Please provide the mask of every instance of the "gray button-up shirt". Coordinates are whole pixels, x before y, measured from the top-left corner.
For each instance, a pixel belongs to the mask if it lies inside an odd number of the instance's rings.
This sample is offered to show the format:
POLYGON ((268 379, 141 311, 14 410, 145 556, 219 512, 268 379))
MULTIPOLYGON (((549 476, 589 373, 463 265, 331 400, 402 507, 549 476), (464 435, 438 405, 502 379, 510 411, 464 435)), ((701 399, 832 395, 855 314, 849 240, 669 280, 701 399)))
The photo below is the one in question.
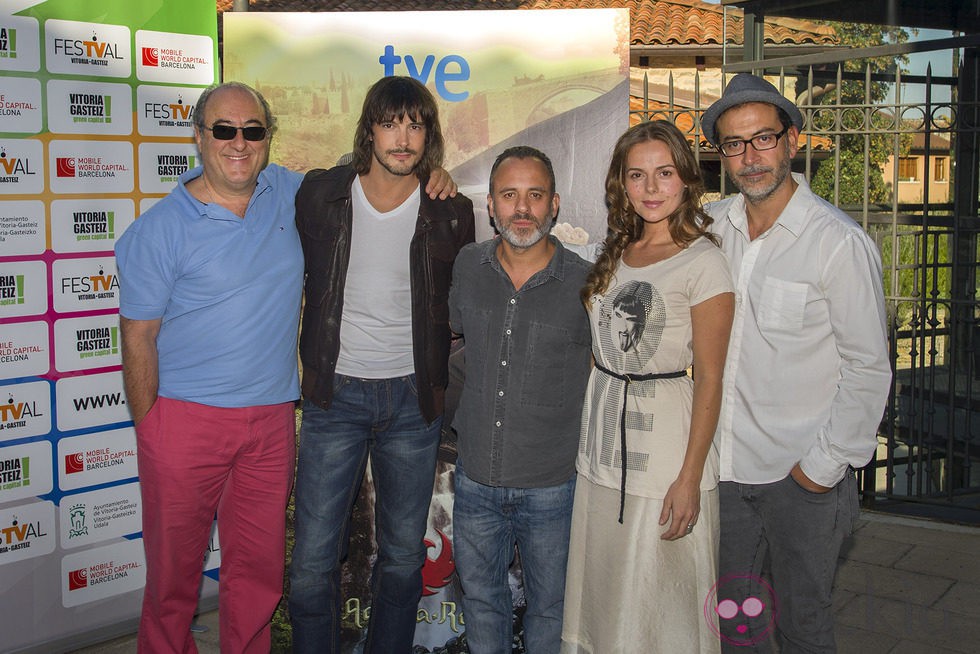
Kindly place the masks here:
POLYGON ((574 473, 584 395, 590 370, 591 337, 587 313, 578 295, 591 265, 550 237, 557 248, 550 262, 517 291, 496 257, 498 239, 465 246, 456 257, 449 300, 451 329, 465 338, 465 381, 453 424, 457 432, 459 457, 468 477, 484 485, 526 488, 552 486, 567 482, 574 473))

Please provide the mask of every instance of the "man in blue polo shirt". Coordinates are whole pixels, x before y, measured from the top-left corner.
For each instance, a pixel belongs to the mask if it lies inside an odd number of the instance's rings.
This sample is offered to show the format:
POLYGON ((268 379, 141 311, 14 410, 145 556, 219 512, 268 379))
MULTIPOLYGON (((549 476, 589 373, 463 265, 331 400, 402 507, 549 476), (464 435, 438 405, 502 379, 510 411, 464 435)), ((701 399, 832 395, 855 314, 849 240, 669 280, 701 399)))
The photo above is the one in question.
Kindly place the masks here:
MULTIPOLYGON (((125 388, 137 434, 147 572, 138 646, 143 653, 195 651, 189 629, 197 603, 202 566, 213 517, 217 511, 222 550, 219 620, 223 652, 269 652, 270 619, 281 597, 285 549, 285 509, 293 478, 295 451, 295 400, 300 396, 295 352, 305 264, 294 220, 294 198, 303 176, 267 161, 276 122, 265 99, 248 85, 232 82, 207 89, 198 100, 195 115, 195 137, 203 166, 181 175, 177 188, 140 217, 121 237, 116 248, 121 288, 120 307, 125 388)), ((456 188, 444 170, 438 169, 425 190, 430 197, 453 195, 456 188)))
POLYGON ((302 176, 267 162, 275 121, 265 100, 246 84, 228 83, 206 90, 197 103, 194 133, 204 166, 183 174, 176 189, 139 218, 120 239, 116 251, 120 274, 123 369, 127 397, 137 431, 147 572, 138 644, 142 652, 194 651, 190 628, 197 602, 204 554, 216 510, 221 540, 220 631, 223 651, 269 652, 270 619, 281 597, 285 548, 285 508, 292 483, 295 449, 294 401, 299 395, 295 355, 303 273, 302 251, 293 223, 295 194, 302 176))

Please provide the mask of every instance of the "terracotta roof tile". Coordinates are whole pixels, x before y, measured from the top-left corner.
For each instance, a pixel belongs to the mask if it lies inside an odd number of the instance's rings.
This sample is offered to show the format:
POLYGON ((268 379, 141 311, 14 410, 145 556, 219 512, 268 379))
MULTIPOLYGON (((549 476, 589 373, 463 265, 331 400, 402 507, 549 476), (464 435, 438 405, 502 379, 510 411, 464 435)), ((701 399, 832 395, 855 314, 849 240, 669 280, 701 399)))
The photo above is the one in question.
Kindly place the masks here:
MULTIPOLYGON (((251 11, 363 11, 432 10, 616 8, 623 7, 631 9, 631 44, 650 46, 679 44, 692 45, 720 45, 724 36, 730 44, 741 44, 743 35, 742 9, 728 8, 728 33, 723 30, 724 15, 722 6, 698 0, 396 0, 249 0, 251 11)), ((766 17, 765 22, 765 40, 767 44, 806 44, 835 45, 837 41, 834 29, 824 24, 804 20, 766 17)), ((231 9, 233 0, 216 0, 219 13, 231 9)))

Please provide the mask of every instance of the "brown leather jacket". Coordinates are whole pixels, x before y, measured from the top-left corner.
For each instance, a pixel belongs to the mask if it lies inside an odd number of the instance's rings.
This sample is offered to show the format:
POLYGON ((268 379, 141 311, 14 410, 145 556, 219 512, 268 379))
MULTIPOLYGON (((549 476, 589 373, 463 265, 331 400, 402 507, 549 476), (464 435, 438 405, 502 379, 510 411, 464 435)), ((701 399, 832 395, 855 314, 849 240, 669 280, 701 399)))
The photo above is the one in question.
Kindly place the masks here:
MULTIPOLYGON (((300 342, 300 355, 303 367, 302 391, 305 398, 323 408, 330 407, 334 388, 334 374, 340 346, 339 335, 351 244, 350 240, 352 220, 351 188, 356 172, 349 166, 339 166, 328 170, 318 169, 308 172, 296 196, 296 222, 304 253, 306 270, 305 301, 300 342)), ((447 363, 450 346, 450 332, 448 320, 448 297, 454 260, 460 247, 474 240, 475 227, 471 201, 461 194, 448 200, 431 200, 423 191, 416 230, 410 244, 410 283, 412 299, 412 328, 415 372, 421 413, 429 423, 442 414, 448 377, 447 363)))

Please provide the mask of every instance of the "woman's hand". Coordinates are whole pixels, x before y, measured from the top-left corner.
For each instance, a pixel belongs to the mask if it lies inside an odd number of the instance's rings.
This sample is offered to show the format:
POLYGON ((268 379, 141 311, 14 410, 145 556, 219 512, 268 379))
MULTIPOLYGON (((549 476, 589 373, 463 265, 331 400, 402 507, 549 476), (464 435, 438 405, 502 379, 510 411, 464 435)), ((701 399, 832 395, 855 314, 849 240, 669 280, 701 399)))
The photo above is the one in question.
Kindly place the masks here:
POLYGON ((682 480, 679 478, 672 483, 665 496, 659 522, 661 526, 665 525, 670 521, 669 527, 660 537, 664 540, 676 540, 690 534, 696 526, 697 521, 700 511, 700 495, 699 480, 691 481, 682 480))

